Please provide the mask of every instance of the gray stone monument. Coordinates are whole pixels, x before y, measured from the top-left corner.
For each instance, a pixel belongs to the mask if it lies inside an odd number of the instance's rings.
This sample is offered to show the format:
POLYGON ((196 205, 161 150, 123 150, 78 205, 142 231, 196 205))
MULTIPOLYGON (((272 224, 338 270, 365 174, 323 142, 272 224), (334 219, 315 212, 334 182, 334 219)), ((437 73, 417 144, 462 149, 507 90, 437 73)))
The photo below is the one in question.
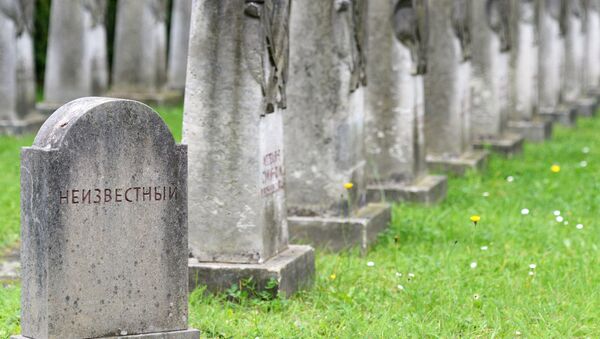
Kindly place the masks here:
POLYGON ((290 233, 293 241, 303 241, 333 250, 338 250, 352 246, 359 246, 364 251, 388 225, 390 214, 389 206, 384 203, 366 203, 366 193, 364 133, 366 81, 367 0, 324 0, 320 1, 296 1, 292 3, 290 26, 290 69, 288 83, 288 113, 284 115, 286 155, 286 180, 290 233))
POLYGON ((539 61, 539 72, 538 76, 539 94, 539 105, 538 112, 543 118, 569 126, 575 123, 576 114, 575 110, 568 106, 561 100, 562 96, 562 85, 564 82, 565 27, 563 23, 565 14, 563 0, 545 0, 538 3, 539 61))
POLYGON ((37 134, 32 147, 23 148, 21 164, 21 260, 22 264, 21 335, 12 338, 54 339, 65 338, 149 338, 190 339, 199 337, 199 332, 188 328, 187 253, 187 159, 185 146, 176 144, 168 128, 152 109, 138 102, 106 98, 93 97, 77 99, 63 106, 48 119, 37 134))
POLYGON ((283 116, 291 113, 286 109, 286 92, 288 49, 289 0, 268 0, 264 1, 230 0, 226 1, 197 1, 193 2, 184 112, 183 139, 189 146, 189 209, 190 213, 189 244, 190 249, 189 276, 190 290, 199 285, 206 285, 209 291, 217 292, 225 290, 251 277, 259 290, 265 289, 274 281, 278 291, 287 296, 311 285, 314 277, 314 250, 309 246, 288 245, 284 181, 283 116))
POLYGON ((65 103, 80 97, 103 94, 107 91, 108 77, 108 70, 105 19, 106 0, 86 0, 82 1, 64 0, 54 0, 51 6, 51 11, 47 54, 44 84, 44 101, 38 105, 38 109, 48 115, 65 103))
POLYGON ((192 0, 174 0, 172 6, 172 10, 169 47, 168 64, 168 86, 169 88, 183 92, 185 85, 186 68, 187 64, 190 21, 192 0))
POLYGON ((584 8, 581 0, 565 0, 566 10, 565 25, 566 29, 565 48, 565 74, 563 86, 563 98, 566 104, 575 107, 577 111, 577 115, 584 116, 590 116, 595 113, 596 101, 594 97, 590 97, 585 94, 583 87, 584 83, 585 61, 585 36, 584 21, 585 17, 584 8))
POLYGON ((521 152, 523 140, 522 136, 507 131, 507 125, 510 107, 509 79, 510 75, 510 41, 509 37, 510 11, 509 0, 481 0, 472 2, 472 28, 473 46, 478 46, 472 49, 472 109, 470 129, 476 148, 489 147, 493 150, 508 155, 521 152))
POLYGON ((167 29, 166 25, 167 5, 167 0, 146 0, 142 1, 118 0, 112 73, 112 86, 109 96, 133 99, 148 103, 158 103, 179 102, 182 97, 181 91, 171 91, 167 89, 167 29))
POLYGON ((21 12, 23 19, 23 29, 21 33, 17 38, 17 111, 25 113, 26 115, 35 114, 36 94, 36 84, 33 35, 34 23, 35 0, 21 0, 17 1, 21 8, 21 12))
POLYGON ((30 3, 26 1, 10 0, 1 0, 0 5, 0 74, 3 74, 0 78, 0 134, 17 134, 38 129, 46 118, 38 114, 32 108, 33 104, 31 94, 35 92, 33 76, 33 69, 26 69, 33 66, 28 62, 33 60, 33 51, 32 46, 27 44, 27 38, 31 33, 28 19, 30 3))
POLYGON ((552 131, 552 123, 546 119, 540 118, 537 113, 538 106, 539 90, 538 80, 539 40, 536 21, 538 10, 536 0, 510 0, 511 28, 510 81, 510 103, 508 129, 514 133, 522 135, 529 141, 540 142, 550 138, 552 131))
POLYGON ((584 94, 595 97, 597 101, 600 100, 600 14, 600 0, 585 0, 583 3, 585 7, 585 33, 586 35, 584 44, 586 48, 584 58, 585 58, 583 75, 584 77, 584 94))
POLYGON ((429 8, 430 19, 429 24, 428 64, 425 79, 425 124, 426 158, 428 167, 433 170, 463 175, 468 169, 482 169, 487 161, 488 152, 484 150, 473 150, 470 133, 471 95, 470 81, 471 71, 471 0, 436 0, 434 5, 429 8))
POLYGON ((366 89, 365 132, 365 148, 367 156, 366 172, 368 183, 368 200, 409 201, 430 204, 440 201, 445 197, 447 189, 447 180, 445 176, 428 175, 426 167, 425 154, 424 118, 425 114, 424 78, 428 65, 427 55, 428 33, 428 4, 426 0, 406 1, 370 0, 368 12, 368 42, 366 71, 369 83, 366 89))

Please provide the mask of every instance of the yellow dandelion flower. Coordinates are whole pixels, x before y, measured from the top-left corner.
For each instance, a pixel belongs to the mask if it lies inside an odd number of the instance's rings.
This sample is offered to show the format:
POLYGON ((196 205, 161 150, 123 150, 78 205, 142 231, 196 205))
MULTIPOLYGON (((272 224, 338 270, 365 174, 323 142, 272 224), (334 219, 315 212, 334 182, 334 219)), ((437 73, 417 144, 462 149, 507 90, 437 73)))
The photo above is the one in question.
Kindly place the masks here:
POLYGON ((559 173, 561 169, 559 165, 553 164, 555 165, 550 166, 552 167, 550 168, 553 173, 559 173))
POLYGON ((329 278, 329 279, 333 281, 334 280, 336 279, 336 274, 334 273, 330 275, 329 278))
POLYGON ((472 215, 470 218, 471 221, 475 224, 477 224, 481 219, 482 218, 478 215, 472 215))
POLYGON ((348 190, 352 189, 354 186, 354 184, 352 182, 348 182, 344 184, 344 188, 348 190))

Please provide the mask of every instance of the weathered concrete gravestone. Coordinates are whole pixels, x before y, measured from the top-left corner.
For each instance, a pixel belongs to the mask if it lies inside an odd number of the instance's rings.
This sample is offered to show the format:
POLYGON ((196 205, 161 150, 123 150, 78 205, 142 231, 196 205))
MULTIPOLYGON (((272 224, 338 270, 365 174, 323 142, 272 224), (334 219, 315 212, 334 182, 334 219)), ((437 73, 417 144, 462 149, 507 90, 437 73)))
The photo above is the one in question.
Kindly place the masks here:
POLYGON ((139 100, 143 102, 154 102, 158 103, 171 102, 178 102, 181 98, 181 92, 166 90, 167 78, 167 29, 166 25, 167 5, 167 0, 149 0, 141 1, 119 0, 117 9, 117 13, 112 76, 112 85, 110 96, 139 100))
POLYGON ((47 55, 44 84, 44 102, 38 104, 38 109, 43 112, 49 114, 65 103, 77 98, 92 95, 100 95, 106 92, 108 84, 108 70, 105 20, 106 0, 89 0, 81 1, 57 0, 52 2, 47 55))
MULTIPOLYGON (((539 55, 537 20, 538 2, 534 0, 510 0, 511 32, 510 98, 511 102, 509 113, 508 129, 513 132, 524 136, 526 140, 539 142, 550 138, 552 130, 552 123, 546 119, 542 119, 537 115, 539 92, 538 77, 539 69, 538 65, 539 55)), ((553 67, 559 67, 558 63, 553 67)))
POLYGON ((509 79, 510 44, 509 35, 509 0, 483 0, 472 2, 472 20, 473 46, 478 46, 472 50, 472 98, 471 133, 474 138, 476 148, 491 146, 492 149, 508 155, 521 152, 523 139, 520 135, 507 132, 507 124, 510 106, 509 79))
POLYGON ((30 1, 2 0, 0 4, 0 75, 0 124, 0 134, 16 134, 39 128, 45 117, 38 114, 33 110, 35 95, 33 61, 33 51, 31 37, 31 20, 33 5, 30 1))
POLYGON ((276 281, 280 292, 288 296, 294 292, 312 284, 314 273, 314 251, 310 246, 288 246, 288 226, 286 220, 282 115, 289 114, 286 109, 286 93, 288 40, 289 0, 273 0, 259 1, 234 0, 230 1, 198 1, 193 3, 184 117, 183 138, 189 145, 189 193, 190 231, 189 244, 192 257, 189 261, 190 275, 190 288, 205 284, 209 291, 223 291, 251 277, 259 290, 267 287, 272 279, 276 281))
POLYGON ((539 113, 541 117, 567 125, 573 125, 575 122, 575 110, 564 104, 561 99, 562 95, 562 88, 564 81, 564 58, 565 51, 564 38, 565 32, 563 22, 565 14, 562 0, 547 0, 538 2, 539 61, 539 73, 538 77, 539 87, 539 113))
POLYGON ((188 48, 192 0, 173 0, 170 33, 170 41, 168 61, 168 87, 180 91, 184 91, 188 52, 188 48))
POLYGON ((176 144, 167 127, 153 110, 138 102, 106 98, 82 98, 64 105, 47 120, 37 135, 32 147, 23 149, 21 165, 22 239, 21 259, 22 265, 21 335, 12 338, 95 338, 100 337, 171 338, 198 338, 199 332, 187 328, 187 237, 186 146, 176 144))
POLYGON ((585 52, 584 73, 584 94, 589 95, 596 98, 598 102, 600 99, 600 63, 597 61, 600 60, 600 0, 586 0, 583 2, 585 9, 585 44, 586 48, 585 52))
POLYGON ((367 88, 365 136, 367 158, 368 200, 411 201, 425 203, 436 203, 446 196, 447 181, 445 176, 433 176, 427 174, 425 155, 424 117, 425 113, 424 83, 423 77, 427 70, 428 18, 428 1, 405 1, 371 0, 368 4, 369 25, 368 36, 367 71, 369 82, 367 88))
POLYGON ((365 204, 366 194, 364 136, 364 102, 366 80, 365 67, 367 12, 367 0, 328 0, 324 1, 295 1, 292 5, 290 24, 290 75, 288 81, 288 113, 284 115, 286 156, 286 181, 290 231, 292 239, 305 241, 335 250, 358 245, 365 251, 368 244, 378 238, 377 234, 386 228, 390 217, 389 207, 385 204, 365 204), (346 189, 344 183, 352 183, 352 188, 346 189))
POLYGON ((426 158, 428 167, 434 170, 453 173, 461 175, 469 169, 481 169, 485 166, 488 152, 483 150, 473 150, 470 132, 471 96, 470 80, 471 74, 471 0, 441 0, 434 3, 429 9, 430 18, 429 23, 428 65, 425 77, 425 124, 426 158))

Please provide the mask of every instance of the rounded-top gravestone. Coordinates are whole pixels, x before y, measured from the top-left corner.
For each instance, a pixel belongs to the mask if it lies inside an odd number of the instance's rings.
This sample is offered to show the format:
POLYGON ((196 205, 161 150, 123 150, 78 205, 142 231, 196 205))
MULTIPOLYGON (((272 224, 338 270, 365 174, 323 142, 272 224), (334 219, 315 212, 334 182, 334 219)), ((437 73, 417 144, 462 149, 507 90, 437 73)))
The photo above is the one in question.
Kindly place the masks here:
POLYGON ((166 338, 198 338, 198 331, 187 329, 187 151, 185 145, 177 145, 166 125, 151 108, 135 101, 101 98, 81 98, 64 105, 47 120, 36 137, 33 146, 23 149, 21 162, 22 284, 22 310, 21 325, 23 336, 30 338, 91 338, 132 335, 143 338, 162 331, 166 338))

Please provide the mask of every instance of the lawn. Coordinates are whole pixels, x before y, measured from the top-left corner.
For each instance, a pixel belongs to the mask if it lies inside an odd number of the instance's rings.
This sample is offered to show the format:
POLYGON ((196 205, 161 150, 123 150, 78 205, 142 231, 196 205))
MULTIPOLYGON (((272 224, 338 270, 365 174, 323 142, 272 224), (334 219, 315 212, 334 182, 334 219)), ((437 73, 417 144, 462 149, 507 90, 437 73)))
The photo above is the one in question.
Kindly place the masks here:
MULTIPOLYGON (((600 337, 600 229, 595 219, 600 213, 600 119, 580 119, 577 129, 556 128, 553 140, 541 145, 526 144, 524 155, 508 160, 493 156, 487 171, 483 174, 471 173, 464 178, 450 178, 447 201, 433 208, 405 205, 395 206, 391 228, 364 258, 356 250, 337 254, 317 252, 317 274, 314 288, 286 300, 267 300, 245 297, 253 291, 234 291, 220 296, 204 296, 201 290, 194 291, 190 299, 190 325, 202 331, 205 337, 446 337, 600 337), (470 220, 471 215, 479 215, 481 219, 476 226, 470 220), (551 171, 551 165, 560 165, 560 172, 551 171)), ((0 137, 0 183, 0 248, 10 245, 19 239, 18 146, 31 144, 32 136, 22 138, 0 137)), ((0 339, 18 331, 19 287, 8 285, 0 289, 0 339)), ((181 107, 160 110, 179 140, 181 132, 181 107)))

